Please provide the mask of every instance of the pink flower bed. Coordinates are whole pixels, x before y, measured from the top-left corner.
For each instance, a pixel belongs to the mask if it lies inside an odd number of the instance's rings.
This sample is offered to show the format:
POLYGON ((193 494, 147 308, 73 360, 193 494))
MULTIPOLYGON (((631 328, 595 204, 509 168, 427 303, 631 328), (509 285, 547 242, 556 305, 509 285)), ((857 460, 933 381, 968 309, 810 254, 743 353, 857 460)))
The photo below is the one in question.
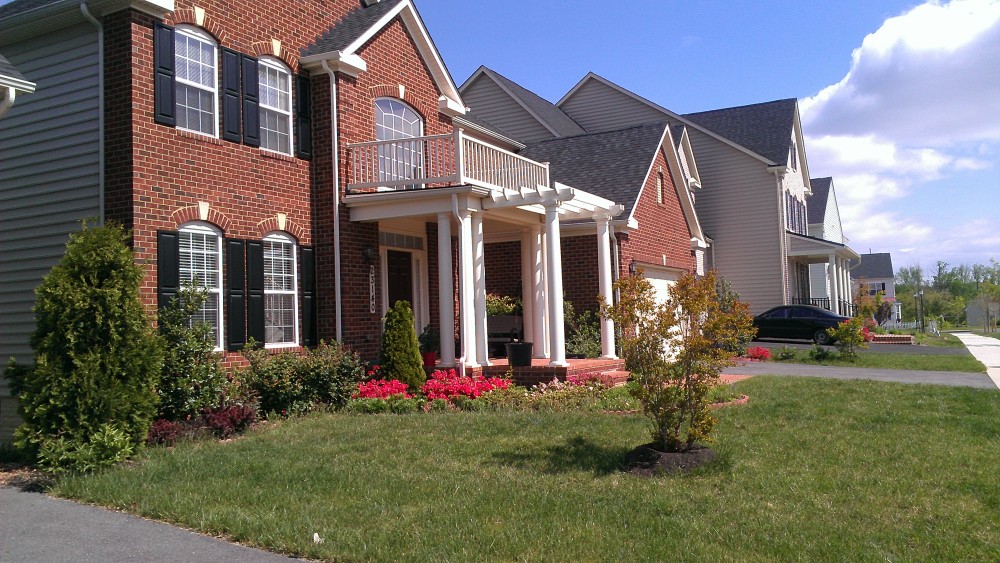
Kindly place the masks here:
POLYGON ((462 396, 476 398, 495 389, 507 389, 511 384, 510 380, 495 377, 487 378, 480 375, 472 376, 459 376, 455 369, 446 370, 438 370, 433 372, 421 390, 428 399, 440 399, 451 400, 455 397, 462 396))
POLYGON ((749 347, 746 351, 745 357, 754 361, 767 361, 771 359, 771 351, 764 347, 749 347))
POLYGON ((407 393, 408 385, 397 380, 372 380, 367 382, 358 383, 358 391, 351 397, 366 399, 370 398, 385 399, 396 395, 400 395, 404 398, 408 399, 412 397, 407 393))

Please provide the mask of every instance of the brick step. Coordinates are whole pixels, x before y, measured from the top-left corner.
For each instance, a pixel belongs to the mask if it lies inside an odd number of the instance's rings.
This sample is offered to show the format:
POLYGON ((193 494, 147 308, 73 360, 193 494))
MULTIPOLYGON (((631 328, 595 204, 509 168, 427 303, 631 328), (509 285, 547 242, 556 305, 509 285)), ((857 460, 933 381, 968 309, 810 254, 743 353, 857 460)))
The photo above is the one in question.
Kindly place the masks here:
POLYGON ((910 335, 878 334, 874 334, 871 343, 876 344, 897 344, 914 345, 914 337, 910 335))

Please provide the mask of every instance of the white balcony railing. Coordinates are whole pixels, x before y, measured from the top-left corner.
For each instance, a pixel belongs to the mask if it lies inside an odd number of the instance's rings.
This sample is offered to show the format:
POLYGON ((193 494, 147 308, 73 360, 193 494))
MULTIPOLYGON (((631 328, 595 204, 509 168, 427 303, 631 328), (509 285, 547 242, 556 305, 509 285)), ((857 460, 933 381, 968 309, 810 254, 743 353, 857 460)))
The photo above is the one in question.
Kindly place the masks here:
POLYGON ((348 190, 361 191, 372 189, 383 190, 400 190, 468 184, 498 189, 536 188, 540 185, 549 187, 549 170, 547 164, 539 163, 467 136, 458 128, 454 134, 438 135, 383 141, 375 141, 348 145, 352 175, 348 184, 348 190))

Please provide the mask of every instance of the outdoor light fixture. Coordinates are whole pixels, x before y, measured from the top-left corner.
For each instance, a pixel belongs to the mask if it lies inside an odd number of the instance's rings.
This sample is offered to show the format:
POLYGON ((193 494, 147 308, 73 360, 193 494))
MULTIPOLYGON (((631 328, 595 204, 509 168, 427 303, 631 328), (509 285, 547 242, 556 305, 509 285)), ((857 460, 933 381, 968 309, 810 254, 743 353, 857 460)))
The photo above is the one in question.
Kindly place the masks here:
POLYGON ((374 254, 374 250, 371 246, 364 248, 363 252, 366 262, 370 264, 372 262, 374 254))
POLYGON ((635 275, 637 270, 637 266, 636 261, 633 257, 628 266, 628 270, 630 275, 635 275))

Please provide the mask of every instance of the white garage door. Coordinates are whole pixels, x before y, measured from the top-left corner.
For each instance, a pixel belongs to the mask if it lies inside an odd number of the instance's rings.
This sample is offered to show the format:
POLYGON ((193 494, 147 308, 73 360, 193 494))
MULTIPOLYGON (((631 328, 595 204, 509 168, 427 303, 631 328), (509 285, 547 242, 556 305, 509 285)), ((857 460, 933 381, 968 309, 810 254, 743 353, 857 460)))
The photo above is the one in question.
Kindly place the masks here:
POLYGON ((669 288, 676 282, 679 277, 678 273, 670 271, 653 269, 647 267, 644 272, 645 277, 650 281, 654 289, 658 303, 667 301, 669 288))

